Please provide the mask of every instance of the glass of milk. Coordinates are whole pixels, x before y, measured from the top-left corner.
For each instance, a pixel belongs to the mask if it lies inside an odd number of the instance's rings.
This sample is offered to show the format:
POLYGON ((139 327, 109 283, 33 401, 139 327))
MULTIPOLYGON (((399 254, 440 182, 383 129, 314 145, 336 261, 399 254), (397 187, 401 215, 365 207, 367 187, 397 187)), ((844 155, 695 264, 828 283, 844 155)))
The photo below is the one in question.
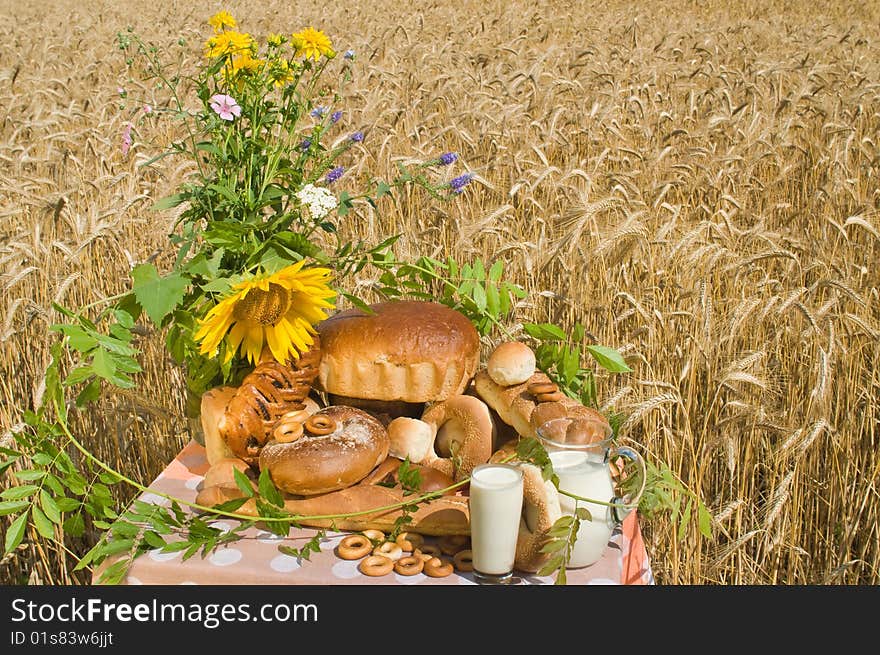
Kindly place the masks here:
POLYGON ((538 428, 537 432, 559 479, 559 500, 563 514, 574 515, 578 508, 587 508, 593 520, 581 520, 575 543, 571 550, 567 568, 580 568, 593 564, 601 558, 614 530, 638 502, 641 490, 633 497, 620 498, 616 495, 610 462, 617 462, 621 457, 636 462, 641 469, 642 483, 645 479, 644 461, 639 454, 629 448, 613 447, 610 437, 604 441, 587 444, 574 444, 546 438, 548 434, 557 435, 561 433, 558 426, 548 426, 555 421, 564 421, 568 419, 555 419, 538 428))
POLYGON ((472 472, 469 489, 469 504, 473 573, 476 581, 485 584, 507 584, 512 577, 523 502, 523 481, 522 472, 518 467, 505 464, 483 464, 475 467, 472 472))

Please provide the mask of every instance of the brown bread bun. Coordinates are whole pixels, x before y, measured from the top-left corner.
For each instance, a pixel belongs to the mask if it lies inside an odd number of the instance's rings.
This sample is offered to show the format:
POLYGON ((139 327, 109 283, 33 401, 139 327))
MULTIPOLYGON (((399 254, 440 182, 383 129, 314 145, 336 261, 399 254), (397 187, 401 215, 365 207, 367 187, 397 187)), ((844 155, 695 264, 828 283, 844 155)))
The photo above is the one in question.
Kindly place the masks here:
POLYGON ((494 382, 501 386, 510 386, 523 383, 535 373, 536 367, 536 358, 534 352, 526 345, 520 342, 505 342, 498 346, 489 357, 487 364, 487 372, 494 382))
POLYGON ((414 403, 443 400, 464 390, 479 365, 480 343, 478 334, 472 323, 462 314, 438 303, 415 301, 396 301, 370 305, 375 314, 369 315, 358 309, 349 309, 327 319, 317 326, 321 342, 322 356, 317 384, 327 393, 356 398, 414 403))
POLYGON ((275 485, 281 490, 298 495, 309 495, 322 494, 354 485, 368 475, 388 454, 389 441, 385 428, 378 420, 361 410, 345 406, 331 406, 314 414, 311 418, 327 417, 335 423, 333 431, 325 435, 317 435, 310 432, 307 423, 305 433, 301 438, 289 443, 267 442, 260 453, 259 464, 261 470, 267 469, 275 485))

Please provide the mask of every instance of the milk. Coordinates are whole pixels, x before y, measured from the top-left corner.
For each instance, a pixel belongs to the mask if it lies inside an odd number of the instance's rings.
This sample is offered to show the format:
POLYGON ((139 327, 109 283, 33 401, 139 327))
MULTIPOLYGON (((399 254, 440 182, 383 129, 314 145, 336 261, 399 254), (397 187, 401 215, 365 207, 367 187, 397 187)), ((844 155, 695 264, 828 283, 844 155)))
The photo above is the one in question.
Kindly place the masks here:
POLYGON ((475 577, 481 581, 493 581, 500 582, 509 577, 513 569, 523 501, 523 483, 521 471, 516 467, 500 464, 484 464, 473 469, 470 482, 469 501, 472 557, 475 577))
MULTIPOLYGON (((615 494, 608 464, 586 452, 573 450, 552 452, 548 454, 559 481, 559 489, 580 496, 610 503, 615 494)), ((574 548, 571 553, 568 568, 577 568, 587 566, 599 560, 604 552, 613 531, 615 523, 610 507, 573 499, 560 493, 559 497, 562 514, 574 514, 576 506, 585 508, 592 514, 592 521, 581 520, 574 548)))

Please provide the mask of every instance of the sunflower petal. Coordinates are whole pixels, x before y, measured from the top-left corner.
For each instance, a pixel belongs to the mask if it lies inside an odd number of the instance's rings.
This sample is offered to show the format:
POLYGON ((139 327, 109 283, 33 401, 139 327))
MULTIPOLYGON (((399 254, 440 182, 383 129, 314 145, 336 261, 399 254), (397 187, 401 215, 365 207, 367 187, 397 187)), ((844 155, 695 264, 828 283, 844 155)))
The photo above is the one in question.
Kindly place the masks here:
POLYGON ((259 360, 262 354, 263 338, 263 327, 258 324, 256 325, 249 325, 244 338, 244 350, 249 360, 252 364, 256 364, 259 360))

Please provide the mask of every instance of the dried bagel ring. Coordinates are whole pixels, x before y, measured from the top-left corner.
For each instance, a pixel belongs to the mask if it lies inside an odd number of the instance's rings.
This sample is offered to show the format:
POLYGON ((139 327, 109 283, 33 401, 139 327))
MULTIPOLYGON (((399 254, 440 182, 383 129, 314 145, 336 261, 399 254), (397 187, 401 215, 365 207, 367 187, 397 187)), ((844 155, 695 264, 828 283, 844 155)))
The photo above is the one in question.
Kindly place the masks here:
POLYGON ((473 562, 472 564, 473 557, 472 552, 469 548, 465 550, 462 550, 455 554, 453 560, 455 568, 460 571, 467 572, 473 571, 473 562))
POLYGON ((552 402, 559 402, 563 401, 567 397, 561 391, 555 391, 557 392, 537 394, 536 399, 539 403, 552 402))
POLYGON ((424 567, 425 562, 421 558, 413 555, 398 559, 394 564, 394 569, 396 573, 405 576, 415 575, 422 572, 424 567))
POLYGON ((337 425, 335 420, 325 414, 313 414, 307 419, 304 424, 305 429, 317 436, 324 436, 333 433, 336 429, 337 425))
POLYGON ((551 382, 535 382, 528 385, 527 390, 529 393, 534 395, 547 394, 558 392, 558 386, 551 382))
POLYGON ((392 571, 394 567, 394 562, 386 557, 379 555, 371 555, 361 560, 357 568, 365 575, 372 577, 378 577, 386 575, 392 571))
POLYGON ((434 557, 424 563, 423 573, 429 577, 438 578, 446 577, 452 574, 454 568, 452 563, 443 561, 440 557, 434 557))
POLYGON ((281 443, 290 443, 302 437, 304 432, 302 423, 295 420, 282 418, 273 431, 273 436, 276 442, 281 443))
POLYGON ((337 548, 337 554, 341 559, 350 560, 359 559, 369 554, 372 549, 372 544, 367 538, 362 535, 349 535, 340 542, 337 548))
POLYGON ((465 546, 469 544, 469 537, 462 535, 448 535, 441 537, 439 543, 439 547, 443 554, 452 555, 465 548, 465 546))
POLYGON ((367 537, 371 541, 380 543, 385 541, 385 533, 379 530, 373 529, 361 530, 361 534, 367 537))
POLYGON ((383 556, 393 561, 397 561, 403 556, 403 552, 401 546, 393 542, 384 542, 373 549, 373 555, 383 556))
POLYGON ((395 543, 401 547, 403 551, 412 552, 421 547, 424 543, 424 537, 418 533, 402 532, 396 538, 395 543))
POLYGON ((442 553, 439 547, 433 544, 424 544, 413 552, 414 555, 418 554, 424 561, 426 561, 434 557, 439 557, 442 553))

